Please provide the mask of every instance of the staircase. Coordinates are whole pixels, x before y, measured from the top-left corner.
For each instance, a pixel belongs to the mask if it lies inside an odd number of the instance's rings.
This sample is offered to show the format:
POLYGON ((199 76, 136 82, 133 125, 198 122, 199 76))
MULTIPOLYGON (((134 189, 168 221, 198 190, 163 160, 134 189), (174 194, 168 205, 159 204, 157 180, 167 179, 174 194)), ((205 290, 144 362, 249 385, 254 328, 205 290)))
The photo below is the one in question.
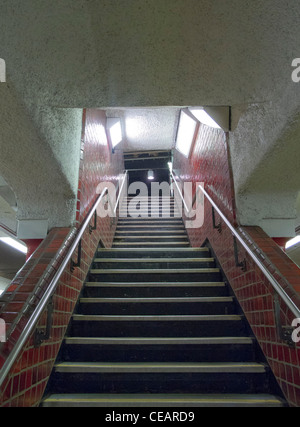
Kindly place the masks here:
MULTIPOLYGON (((119 218, 113 248, 107 249, 99 248, 90 269, 89 274, 56 362, 41 407, 69 406, 98 407, 210 407, 216 406, 269 407, 286 406, 271 372, 230 289, 208 247, 191 248, 182 220, 177 217, 173 201, 169 218, 163 216, 161 199, 156 206, 152 205, 151 218, 119 218)), ((146 201, 141 206, 141 214, 150 207, 146 201)))

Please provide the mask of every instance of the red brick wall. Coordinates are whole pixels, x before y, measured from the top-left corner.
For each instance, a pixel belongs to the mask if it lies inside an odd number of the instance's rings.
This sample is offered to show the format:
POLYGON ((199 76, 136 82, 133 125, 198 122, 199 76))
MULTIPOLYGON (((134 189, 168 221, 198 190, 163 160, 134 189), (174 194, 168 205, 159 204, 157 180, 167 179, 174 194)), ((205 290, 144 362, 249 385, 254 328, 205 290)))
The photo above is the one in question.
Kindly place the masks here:
MULTIPOLYGON (((77 224, 80 224, 86 216, 97 197, 96 189, 99 183, 103 181, 117 183, 120 175, 124 169, 123 153, 118 148, 113 155, 111 150, 107 143, 105 130, 106 120, 106 116, 104 111, 96 109, 86 109, 83 115, 82 148, 83 158, 80 163, 78 194, 76 217, 77 224)), ((114 234, 114 230, 110 226, 110 220, 108 217, 101 220, 100 228, 101 230, 101 238, 106 247, 111 246, 114 234)))
MULTIPOLYGON (((194 146, 189 160, 176 150, 174 150, 174 169, 183 182, 205 182, 205 188, 215 202, 218 202, 219 206, 228 219, 234 221, 235 219, 235 212, 234 193, 232 181, 229 154, 227 147, 227 135, 222 131, 202 125, 200 125, 194 146)), ((197 245, 197 240, 194 244, 197 245)))
MULTIPOLYGON (((199 247, 208 239, 230 283, 241 306, 286 398, 291 406, 300 406, 300 345, 291 348, 277 336, 274 314, 274 291, 270 283, 243 248, 239 247, 239 256, 240 260, 246 259, 247 271, 243 271, 235 265, 233 246, 233 238, 229 229, 222 222, 222 233, 213 228, 211 206, 209 202, 205 200, 204 225, 198 229, 188 229, 189 236, 192 246, 199 247)), ((205 188, 221 210, 234 225, 235 215, 234 192, 230 164, 230 155, 226 135, 221 131, 200 126, 199 132, 193 152, 189 160, 175 150, 174 159, 174 167, 183 181, 204 182, 205 188)), ((296 304, 300 308, 300 270, 286 255, 274 241, 270 238, 258 227, 240 227, 241 232, 268 269, 272 273, 296 304)), ((293 316, 281 300, 281 314, 283 325, 291 325, 293 316)), ((216 212, 216 222, 220 221, 216 212)))
MULTIPOLYGON (((54 309, 53 318, 53 326, 50 339, 35 349, 32 335, 24 345, 15 364, 14 364, 0 390, 0 406, 15 407, 26 407, 38 405, 42 396, 75 305, 100 238, 106 246, 110 246, 114 237, 115 227, 109 217, 97 221, 97 229, 90 235, 88 229, 84 234, 82 240, 82 252, 81 267, 76 269, 71 273, 69 264, 61 277, 53 298, 54 309)), ((7 328, 8 338, 6 343, 0 344, 0 367, 2 367, 24 328, 29 321, 33 308, 37 305, 39 298, 44 292, 58 268, 68 248, 74 240, 75 230, 71 232, 71 228, 52 229, 46 238, 20 271, 2 297, 0 304, 0 317, 5 320, 7 328), (28 310, 20 315, 22 309, 31 299, 31 303, 28 310), (37 297, 32 300, 32 293, 39 283, 37 297)), ((96 188, 100 181, 116 181, 124 167, 121 153, 111 155, 111 151, 103 138, 103 134, 105 123, 105 114, 99 110, 86 110, 83 116, 83 131, 84 151, 80 166, 76 224, 78 228, 97 198, 96 188)), ((46 325, 46 311, 39 320, 38 327, 46 325)), ((73 258, 76 259, 76 253, 73 258)))

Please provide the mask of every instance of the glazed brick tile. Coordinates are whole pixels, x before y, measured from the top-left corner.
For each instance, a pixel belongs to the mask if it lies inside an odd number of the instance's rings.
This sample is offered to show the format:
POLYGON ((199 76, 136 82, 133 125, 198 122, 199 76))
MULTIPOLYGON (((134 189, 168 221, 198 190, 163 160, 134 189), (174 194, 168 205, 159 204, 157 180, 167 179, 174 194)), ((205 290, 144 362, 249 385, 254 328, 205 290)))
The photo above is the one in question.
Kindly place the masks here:
MULTIPOLYGON (((239 246, 239 259, 246 259, 247 269, 245 273, 235 266, 232 235, 226 225, 222 223, 222 232, 218 233, 212 226, 212 216, 210 203, 205 199, 204 208, 205 223, 200 229, 187 229, 192 246, 197 247, 202 246, 208 239, 225 273, 257 339, 260 346, 268 360, 278 382, 291 406, 300 406, 300 369, 299 365, 300 357, 299 343, 293 349, 279 339, 277 333, 274 315, 274 291, 272 286, 247 253, 239 246)), ((174 157, 174 170, 183 181, 204 182, 205 188, 212 198, 232 224, 237 226, 230 157, 227 136, 220 131, 211 130, 201 125, 191 158, 187 159, 175 150, 174 157)), ((286 255, 272 239, 268 237, 264 231, 258 227, 239 227, 238 229, 245 240, 267 268, 274 276, 299 308, 300 306, 299 292, 300 288, 300 270, 286 255)), ((290 325, 293 318, 292 314, 280 300, 281 316, 284 325, 290 325)))
MULTIPOLYGON (((83 261, 80 268, 77 268, 71 273, 69 264, 61 277, 53 299, 54 306, 53 321, 53 326, 50 339, 38 348, 33 347, 33 335, 29 338, 0 391, 0 407, 18 407, 38 406, 48 380, 71 316, 91 262, 100 238, 106 247, 110 247, 114 236, 116 225, 111 223, 110 218, 97 220, 97 228, 91 235, 86 231, 82 237, 83 261)), ((79 227, 97 197, 96 192, 97 185, 102 181, 116 181, 124 168, 123 157, 121 152, 115 154, 112 162, 111 150, 95 137, 95 129, 99 126, 105 126, 105 114, 99 110, 84 110, 83 119, 83 132, 82 136, 84 153, 80 166, 80 174, 78 190, 78 199, 75 226, 79 227)), ((19 310, 37 284, 41 276, 47 276, 39 290, 38 295, 42 295, 56 270, 60 264, 75 235, 68 227, 52 229, 40 246, 14 280, 5 294, 10 300, 2 304, 1 308, 9 320, 15 321, 19 310)), ((19 322, 6 343, 0 347, 0 362, 2 366, 18 338, 28 317, 24 316, 19 322)), ((38 327, 46 326, 46 311, 39 320, 38 327)), ((76 259, 75 253, 72 259, 76 259)))

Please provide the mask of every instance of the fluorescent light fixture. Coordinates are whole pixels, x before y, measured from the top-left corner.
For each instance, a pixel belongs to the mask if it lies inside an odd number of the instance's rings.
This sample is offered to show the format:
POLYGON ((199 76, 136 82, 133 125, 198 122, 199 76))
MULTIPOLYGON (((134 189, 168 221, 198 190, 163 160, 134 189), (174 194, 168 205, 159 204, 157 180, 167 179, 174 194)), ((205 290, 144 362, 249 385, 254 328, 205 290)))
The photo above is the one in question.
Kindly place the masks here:
POLYGON ((121 122, 119 118, 108 118, 107 121, 110 137, 112 143, 112 147, 115 148, 122 140, 122 133, 121 122))
MULTIPOLYGON (((87 125, 86 134, 90 135, 93 141, 93 143, 99 144, 103 146, 107 146, 108 140, 107 142, 107 137, 106 133, 105 126, 101 124, 93 124, 95 123, 87 125)), ((83 144, 80 148, 84 150, 84 145, 83 144)))
POLYGON ((287 249, 291 247, 296 245, 296 244, 300 243, 300 235, 299 235, 295 237, 290 240, 286 243, 285 248, 287 249))
POLYGON ((172 170, 172 166, 173 168, 172 162, 168 162, 168 167, 171 172, 172 170))
POLYGON ((154 174, 153 170, 149 170, 148 173, 148 179, 150 180, 154 180, 154 174))
POLYGON ((189 157, 190 152, 197 124, 196 120, 195 120, 183 111, 181 111, 176 141, 176 149, 182 153, 185 157, 189 157))
POLYGON ((212 118, 204 109, 200 108, 189 108, 189 111, 203 124, 214 128, 221 129, 221 128, 212 118))
POLYGON ((26 254, 28 250, 27 249, 26 245, 10 237, 0 237, 0 241, 1 241, 6 244, 23 253, 26 254))

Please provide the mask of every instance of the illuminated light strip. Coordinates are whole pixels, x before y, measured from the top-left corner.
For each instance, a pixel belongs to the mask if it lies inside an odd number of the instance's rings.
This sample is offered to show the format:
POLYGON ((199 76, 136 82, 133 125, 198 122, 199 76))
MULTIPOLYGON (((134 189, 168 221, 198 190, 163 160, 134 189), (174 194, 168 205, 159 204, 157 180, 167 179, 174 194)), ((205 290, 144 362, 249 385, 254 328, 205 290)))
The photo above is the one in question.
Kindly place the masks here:
POLYGON ((203 124, 217 129, 222 129, 204 109, 198 108, 200 109, 189 108, 189 109, 194 116, 203 124))
POLYGON ((287 249, 291 247, 296 245, 296 244, 300 243, 300 235, 297 236, 290 240, 286 243, 285 248, 287 249))
POLYGON ((1 241, 6 244, 23 253, 26 254, 28 250, 26 246, 25 245, 10 237, 0 237, 0 241, 1 241))

